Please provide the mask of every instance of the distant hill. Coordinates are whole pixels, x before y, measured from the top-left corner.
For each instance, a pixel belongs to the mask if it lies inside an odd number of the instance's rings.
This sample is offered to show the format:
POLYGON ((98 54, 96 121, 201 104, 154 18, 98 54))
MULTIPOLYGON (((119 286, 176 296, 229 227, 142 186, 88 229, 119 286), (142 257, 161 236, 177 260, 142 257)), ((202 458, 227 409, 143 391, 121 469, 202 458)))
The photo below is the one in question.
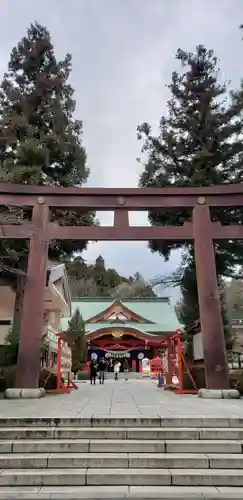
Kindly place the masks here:
POLYGON ((141 297, 152 297, 156 296, 150 284, 149 285, 139 273, 135 273, 135 275, 128 278, 120 275, 115 269, 111 269, 106 267, 103 257, 99 255, 94 264, 87 264, 82 257, 77 257, 71 261, 66 263, 66 266, 71 294, 72 297, 87 296, 92 297, 101 296, 118 298, 141 297))

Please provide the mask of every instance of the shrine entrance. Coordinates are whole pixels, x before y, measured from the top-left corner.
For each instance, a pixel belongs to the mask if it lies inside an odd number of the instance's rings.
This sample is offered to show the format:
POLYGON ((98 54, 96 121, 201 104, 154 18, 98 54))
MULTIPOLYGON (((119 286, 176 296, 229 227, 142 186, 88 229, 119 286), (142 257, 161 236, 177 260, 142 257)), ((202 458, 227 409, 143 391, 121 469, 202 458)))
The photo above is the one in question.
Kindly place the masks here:
POLYGON ((218 222, 211 221, 210 207, 243 207, 243 184, 239 184, 199 188, 152 188, 144 189, 134 188, 122 189, 90 188, 63 188, 31 186, 2 183, 0 187, 0 205, 10 207, 33 207, 32 221, 21 220, 11 225, 3 223, 0 227, 0 238, 5 239, 30 239, 29 250, 28 267, 22 309, 20 339, 16 378, 16 388, 36 388, 38 384, 40 365, 40 355, 43 318, 44 289, 49 245, 52 240, 105 240, 109 241, 130 240, 141 240, 194 241, 201 325, 203 343, 207 389, 229 389, 229 376, 219 295, 218 291, 213 241, 239 239, 243 239, 243 226, 223 226, 218 222), (51 209, 67 209, 85 212, 92 210, 114 212, 114 223, 113 227, 62 226, 55 222, 51 222, 51 209), (191 221, 181 226, 134 227, 129 225, 129 211, 162 211, 164 208, 174 210, 186 209, 191 211, 191 221))
POLYGON ((89 361, 93 356, 97 359, 105 358, 108 362, 108 371, 113 371, 114 363, 117 359, 121 364, 121 372, 124 368, 128 368, 133 371, 139 372, 142 359, 146 357, 152 359, 157 356, 159 348, 162 346, 168 346, 167 336, 151 335, 150 342, 147 337, 134 329, 129 331, 123 329, 120 335, 116 337, 115 342, 114 341, 113 335, 105 331, 101 332, 97 331, 92 334, 86 334, 88 346, 88 355, 89 361))

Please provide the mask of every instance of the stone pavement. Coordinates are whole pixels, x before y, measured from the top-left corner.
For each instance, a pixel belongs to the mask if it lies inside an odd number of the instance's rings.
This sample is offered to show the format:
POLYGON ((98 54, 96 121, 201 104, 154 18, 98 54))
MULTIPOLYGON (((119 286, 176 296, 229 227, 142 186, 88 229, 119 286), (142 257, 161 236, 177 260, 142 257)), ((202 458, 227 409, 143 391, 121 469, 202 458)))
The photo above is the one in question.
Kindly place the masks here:
POLYGON ((84 418, 112 416, 117 417, 182 417, 243 417, 243 400, 211 400, 199 398, 195 395, 177 395, 159 388, 148 379, 138 379, 125 381, 121 375, 120 381, 107 380, 104 385, 91 386, 89 382, 85 383, 79 383, 79 389, 63 395, 49 395, 45 398, 37 400, 0 400, 0 410, 1 418, 13 417, 31 418, 46 417, 53 418, 57 417, 84 418))

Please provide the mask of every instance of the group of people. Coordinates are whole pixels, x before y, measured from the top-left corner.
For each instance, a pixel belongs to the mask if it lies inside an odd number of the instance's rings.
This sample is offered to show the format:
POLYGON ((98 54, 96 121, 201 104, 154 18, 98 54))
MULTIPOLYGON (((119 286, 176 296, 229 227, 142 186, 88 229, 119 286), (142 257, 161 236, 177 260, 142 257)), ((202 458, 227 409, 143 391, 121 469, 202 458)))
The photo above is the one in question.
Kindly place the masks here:
MULTIPOLYGON (((105 373, 109 366, 107 362, 104 358, 102 358, 98 361, 94 359, 91 359, 90 364, 90 381, 91 385, 95 385, 97 377, 98 377, 99 381, 100 384, 104 384, 105 377, 105 373)), ((114 376, 115 380, 118 380, 119 373, 120 371, 121 364, 117 359, 114 364, 114 376)))

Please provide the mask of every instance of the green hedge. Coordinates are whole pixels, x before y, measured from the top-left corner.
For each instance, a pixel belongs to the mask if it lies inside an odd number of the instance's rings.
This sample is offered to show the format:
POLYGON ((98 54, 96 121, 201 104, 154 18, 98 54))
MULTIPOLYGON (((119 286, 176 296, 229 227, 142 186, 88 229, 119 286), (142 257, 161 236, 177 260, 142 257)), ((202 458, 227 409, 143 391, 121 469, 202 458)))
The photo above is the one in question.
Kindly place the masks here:
POLYGON ((4 367, 1 371, 0 378, 0 392, 4 392, 5 390, 9 388, 13 388, 15 386, 15 382, 16 366, 6 366, 8 367, 4 367))
MULTIPOLYGON (((16 366, 3 367, 0 373, 0 392, 4 392, 5 390, 9 388, 13 388, 15 386, 15 382, 16 366)), ((57 385, 57 377, 55 374, 51 374, 47 381, 45 387, 47 390, 51 390, 56 389, 57 385)), ((45 382, 49 373, 46 369, 42 369, 40 373, 39 383, 39 387, 44 387, 45 382)))

